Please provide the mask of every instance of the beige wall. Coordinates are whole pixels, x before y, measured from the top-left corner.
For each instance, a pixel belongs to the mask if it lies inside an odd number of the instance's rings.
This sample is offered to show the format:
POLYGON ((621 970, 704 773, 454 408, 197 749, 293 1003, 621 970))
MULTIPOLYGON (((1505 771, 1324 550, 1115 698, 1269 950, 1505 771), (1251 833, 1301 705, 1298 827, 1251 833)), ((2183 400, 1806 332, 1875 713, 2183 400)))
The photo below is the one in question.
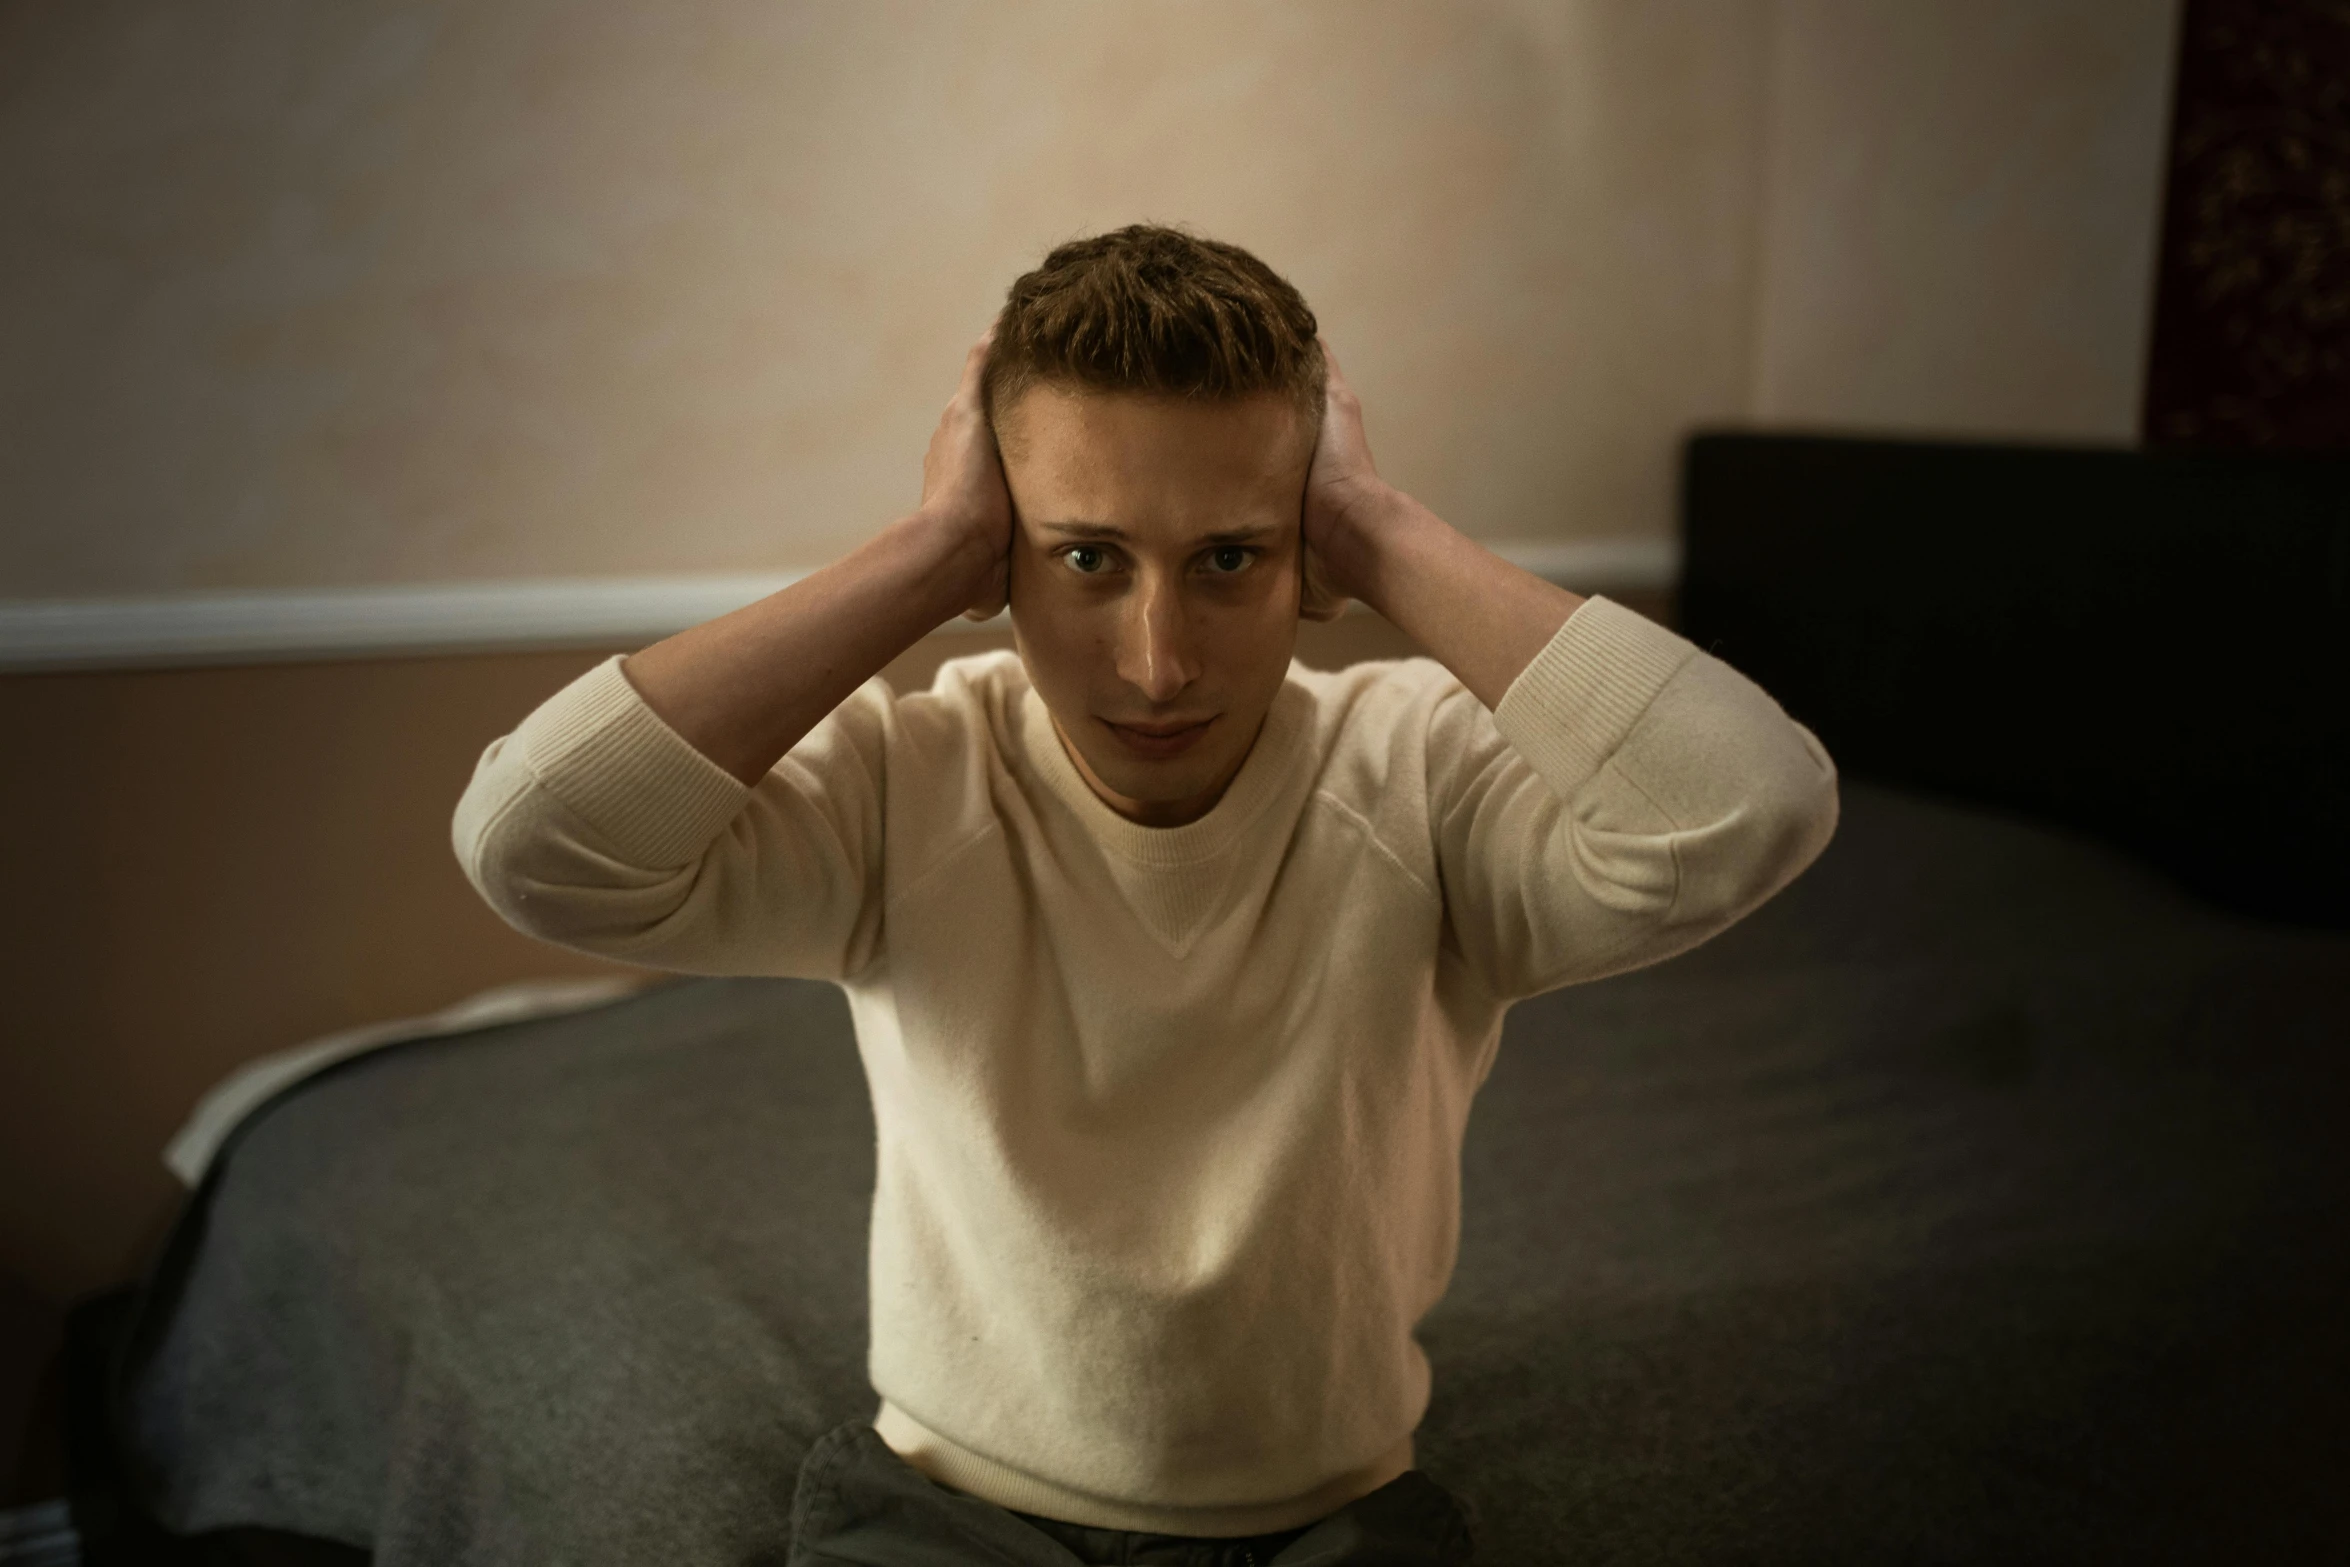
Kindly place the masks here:
POLYGON ((2177 0, 1782 0, 1771 62, 1763 230, 1750 413, 1761 422, 1980 435, 2134 440, 2151 301, 2177 0))
POLYGON ((1249 0, 1044 0, 1016 6, 763 0, 288 4, 0 3, 0 597, 789 567, 823 561, 911 502, 921 446, 960 356, 1012 277, 1058 238, 1140 217, 1187 221, 1258 248, 1308 290, 1368 400, 1385 469, 1474 534, 1536 539, 1669 531, 1674 444, 1689 425, 1743 420, 2126 439, 2143 361, 2173 0, 1249 0))
POLYGON ((0 474, 0 597, 777 567, 821 562, 912 503, 926 433, 1009 280, 1059 238, 1142 217, 1188 222, 1256 248, 1306 289, 1367 398, 1384 467, 1471 532, 1541 538, 1666 530, 1674 436, 1692 418, 1735 414, 1745 387, 1766 8, 1741 0, 1558 0, 956 4, 500 0, 500 4, 0 2, 0 474))

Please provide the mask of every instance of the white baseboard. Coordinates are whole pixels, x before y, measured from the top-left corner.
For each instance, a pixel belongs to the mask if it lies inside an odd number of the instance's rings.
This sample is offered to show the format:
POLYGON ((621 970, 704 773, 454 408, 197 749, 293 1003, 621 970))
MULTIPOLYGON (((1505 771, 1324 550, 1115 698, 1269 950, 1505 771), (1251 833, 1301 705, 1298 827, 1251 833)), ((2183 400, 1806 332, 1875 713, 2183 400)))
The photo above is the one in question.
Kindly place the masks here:
MULTIPOLYGON (((806 573, 782 573, 492 581, 334 589, 297 589, 83 600, 0 600, 0 671, 187 666, 641 645, 773 593, 806 573)), ((1590 593, 1663 591, 1679 578, 1679 545, 1671 538, 1610 538, 1563 542, 1495 541, 1495 552, 1563 586, 1590 593)), ((941 630, 972 629, 973 623, 957 619, 941 630)))
POLYGON ((797 580, 798 573, 590 579, 516 580, 355 588, 217 592, 121 599, 0 601, 0 670, 224 664, 642 644, 741 606, 797 580))

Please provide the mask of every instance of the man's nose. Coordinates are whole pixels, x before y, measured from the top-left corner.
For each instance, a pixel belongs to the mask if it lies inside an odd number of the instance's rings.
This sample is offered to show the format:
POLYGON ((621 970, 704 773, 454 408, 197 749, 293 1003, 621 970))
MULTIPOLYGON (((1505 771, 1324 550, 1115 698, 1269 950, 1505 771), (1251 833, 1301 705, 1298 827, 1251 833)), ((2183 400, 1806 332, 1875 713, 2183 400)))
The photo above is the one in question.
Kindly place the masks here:
POLYGON ((1190 630, 1178 586, 1162 577, 1147 575, 1130 597, 1121 629, 1117 666, 1119 676, 1142 692, 1156 706, 1173 701, 1200 673, 1190 630))

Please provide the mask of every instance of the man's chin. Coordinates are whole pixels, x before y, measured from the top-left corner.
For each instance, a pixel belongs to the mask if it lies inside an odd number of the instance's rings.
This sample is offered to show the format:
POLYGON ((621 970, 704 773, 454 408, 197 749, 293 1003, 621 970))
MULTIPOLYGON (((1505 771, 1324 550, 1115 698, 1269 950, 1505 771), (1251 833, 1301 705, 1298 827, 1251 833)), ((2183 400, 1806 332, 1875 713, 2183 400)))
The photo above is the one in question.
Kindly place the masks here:
POLYGON ((1112 722, 1090 714, 1071 729, 1054 720, 1065 752, 1077 765, 1089 788, 1117 813, 1147 825, 1172 826, 1194 820, 1211 809, 1246 758, 1229 755, 1234 729, 1228 712, 1209 722, 1195 740, 1164 759, 1136 753, 1151 748, 1128 745, 1112 722))
POLYGON ((1187 756, 1177 761, 1158 763, 1138 762, 1122 758, 1094 764, 1095 775, 1116 794, 1138 805, 1159 808, 1173 808, 1195 800, 1215 784, 1219 769, 1213 766, 1202 766, 1198 760, 1187 756))
POLYGON ((1227 776, 1229 759, 1189 753, 1169 761, 1151 762, 1116 753, 1118 746, 1112 739, 1086 754, 1087 769, 1100 784, 1133 809, 1128 812, 1145 818, 1161 812, 1205 813, 1199 802, 1227 776))

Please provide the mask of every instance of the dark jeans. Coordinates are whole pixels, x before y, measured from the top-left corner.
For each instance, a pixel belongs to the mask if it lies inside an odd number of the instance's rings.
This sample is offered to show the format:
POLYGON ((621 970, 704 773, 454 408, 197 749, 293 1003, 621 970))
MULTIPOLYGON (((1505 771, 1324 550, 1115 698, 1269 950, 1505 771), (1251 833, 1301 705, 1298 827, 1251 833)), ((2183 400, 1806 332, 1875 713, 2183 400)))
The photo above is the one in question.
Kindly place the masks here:
POLYGON ((820 1437, 801 1467, 793 1509, 792 1567, 962 1567, 975 1563, 1009 1567, 1077 1567, 1081 1564, 1145 1564, 1155 1567, 1455 1567, 1472 1558, 1471 1522, 1463 1505, 1417 1469, 1408 1472, 1313 1524, 1270 1535, 1232 1539, 1195 1538, 1083 1526, 1017 1513, 934 1483, 889 1449, 868 1422, 850 1422, 820 1437))

